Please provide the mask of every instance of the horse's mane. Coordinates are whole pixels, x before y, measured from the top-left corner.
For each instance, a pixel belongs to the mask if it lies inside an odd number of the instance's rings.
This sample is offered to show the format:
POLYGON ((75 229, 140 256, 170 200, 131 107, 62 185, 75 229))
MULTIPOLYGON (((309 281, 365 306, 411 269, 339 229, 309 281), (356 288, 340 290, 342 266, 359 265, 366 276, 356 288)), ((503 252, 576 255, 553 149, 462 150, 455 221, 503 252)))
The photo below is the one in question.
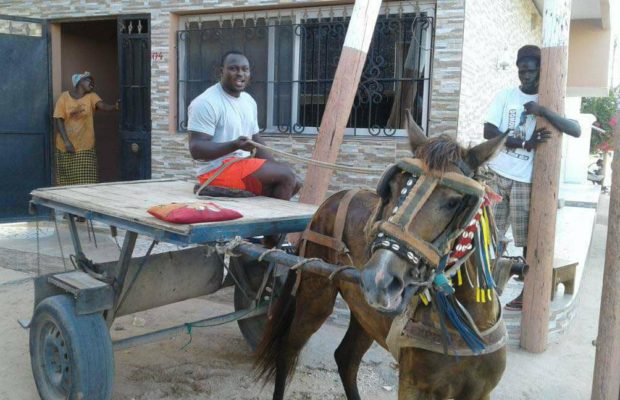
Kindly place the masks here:
POLYGON ((416 151, 415 157, 423 161, 427 166, 431 170, 439 172, 445 172, 450 164, 454 164, 463 159, 466 151, 452 137, 446 134, 441 134, 441 135, 430 138, 427 142, 420 146, 416 151))

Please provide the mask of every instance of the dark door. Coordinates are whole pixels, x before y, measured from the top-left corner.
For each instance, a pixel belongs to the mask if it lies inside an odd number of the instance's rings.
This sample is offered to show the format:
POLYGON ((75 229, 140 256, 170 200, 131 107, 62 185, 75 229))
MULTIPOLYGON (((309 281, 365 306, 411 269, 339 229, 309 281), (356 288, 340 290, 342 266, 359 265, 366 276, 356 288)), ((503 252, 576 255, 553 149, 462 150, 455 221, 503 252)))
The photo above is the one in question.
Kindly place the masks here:
POLYGON ((138 15, 140 16, 123 16, 118 18, 119 64, 121 102, 120 136, 121 144, 121 180, 151 179, 151 130, 150 97, 150 16, 138 15))
POLYGON ((28 218, 29 193, 34 189, 51 185, 51 116, 51 93, 47 26, 44 21, 24 18, 16 18, 0 15, 0 222, 24 220, 28 218))

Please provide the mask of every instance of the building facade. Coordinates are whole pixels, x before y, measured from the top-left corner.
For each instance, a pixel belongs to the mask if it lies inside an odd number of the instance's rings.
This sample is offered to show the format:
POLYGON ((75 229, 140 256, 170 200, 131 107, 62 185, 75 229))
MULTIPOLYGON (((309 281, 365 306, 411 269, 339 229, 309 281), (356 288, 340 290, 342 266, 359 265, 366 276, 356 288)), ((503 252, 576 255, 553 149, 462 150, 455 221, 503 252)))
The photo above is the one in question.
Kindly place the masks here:
MULTIPOLYGON (((224 47, 211 51, 211 36, 235 49, 234 37, 243 37, 258 83, 253 87, 268 144, 304 156, 311 156, 316 132, 337 59, 352 5, 326 1, 306 2, 286 0, 275 1, 261 0, 244 1, 150 0, 100 1, 94 0, 52 0, 48 1, 14 1, 0 5, 0 15, 42 18, 50 25, 52 52, 71 58, 58 42, 66 30, 62 25, 113 18, 119 15, 134 15, 147 18, 150 38, 150 164, 152 178, 192 178, 193 164, 189 156, 183 122, 189 100, 217 79, 213 66, 224 47), (319 35, 324 27, 331 41, 310 40, 308 35, 319 35), (248 38, 248 28, 255 33, 263 38, 248 38), (220 35, 232 32, 227 42, 220 35), (196 36, 202 44, 196 45, 196 36)), ((499 89, 518 83, 514 61, 517 49, 526 44, 539 44, 541 39, 541 15, 532 0, 424 0, 399 2, 384 2, 375 37, 383 38, 373 45, 364 75, 352 119, 338 161, 344 164, 383 168, 409 152, 402 124, 402 109, 413 105, 417 120, 430 135, 449 134, 465 145, 482 141, 482 126, 488 106, 499 89)), ((336 172, 330 190, 361 186, 374 187, 378 176, 359 176, 336 172)), ((67 88, 70 76, 80 63, 73 63, 71 70, 52 60, 54 98, 67 88)), ((306 167, 295 165, 296 170, 303 176, 306 167)))

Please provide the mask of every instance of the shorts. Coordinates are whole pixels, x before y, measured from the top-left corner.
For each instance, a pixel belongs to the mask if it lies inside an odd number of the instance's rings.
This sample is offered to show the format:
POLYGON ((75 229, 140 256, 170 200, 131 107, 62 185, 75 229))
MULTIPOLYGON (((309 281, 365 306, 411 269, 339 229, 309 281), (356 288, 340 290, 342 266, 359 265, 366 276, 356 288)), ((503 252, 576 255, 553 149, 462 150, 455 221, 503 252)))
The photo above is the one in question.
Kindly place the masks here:
POLYGON ((198 176, 198 180, 201 185, 217 172, 223 170, 210 184, 210 186, 215 186, 248 191, 256 195, 262 195, 262 185, 261 181, 251 175, 262 167, 266 161, 265 159, 251 158, 244 158, 232 157, 223 160, 223 165, 204 174, 198 176))
POLYGON ((498 231, 499 239, 503 239, 507 231, 509 225, 512 226, 512 230, 515 247, 527 247, 528 230, 530 206, 531 188, 531 183, 518 182, 501 176, 492 172, 492 178, 488 183, 492 190, 503 197, 502 201, 493 205, 492 209, 498 231))

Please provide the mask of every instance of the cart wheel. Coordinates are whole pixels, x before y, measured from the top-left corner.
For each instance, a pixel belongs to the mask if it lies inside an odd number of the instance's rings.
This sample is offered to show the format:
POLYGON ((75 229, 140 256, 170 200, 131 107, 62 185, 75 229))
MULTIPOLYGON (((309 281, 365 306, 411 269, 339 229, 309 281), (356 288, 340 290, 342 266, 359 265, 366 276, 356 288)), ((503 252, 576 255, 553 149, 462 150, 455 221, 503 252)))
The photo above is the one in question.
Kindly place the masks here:
MULTIPOLYGON (((239 286, 235 285, 234 294, 234 301, 235 311, 243 310, 252 307, 252 303, 261 285, 268 266, 267 263, 260 263, 256 261, 245 261, 242 256, 240 262, 242 267, 240 272, 245 274, 246 280, 250 287, 241 289, 239 286)), ((241 332, 246 341, 254 352, 261 341, 267 321, 268 315, 264 314, 250 318, 239 320, 237 322, 241 332)), ((277 276, 274 289, 274 282, 272 277, 270 277, 263 293, 262 302, 269 302, 270 298, 282 287, 282 278, 277 276)))
POLYGON ((76 315, 74 300, 69 295, 56 295, 43 300, 35 309, 30 330, 30 347, 31 363, 36 385, 42 400, 71 399, 106 400, 111 399, 112 393, 114 370, 113 351, 108 329, 101 314, 76 315))

